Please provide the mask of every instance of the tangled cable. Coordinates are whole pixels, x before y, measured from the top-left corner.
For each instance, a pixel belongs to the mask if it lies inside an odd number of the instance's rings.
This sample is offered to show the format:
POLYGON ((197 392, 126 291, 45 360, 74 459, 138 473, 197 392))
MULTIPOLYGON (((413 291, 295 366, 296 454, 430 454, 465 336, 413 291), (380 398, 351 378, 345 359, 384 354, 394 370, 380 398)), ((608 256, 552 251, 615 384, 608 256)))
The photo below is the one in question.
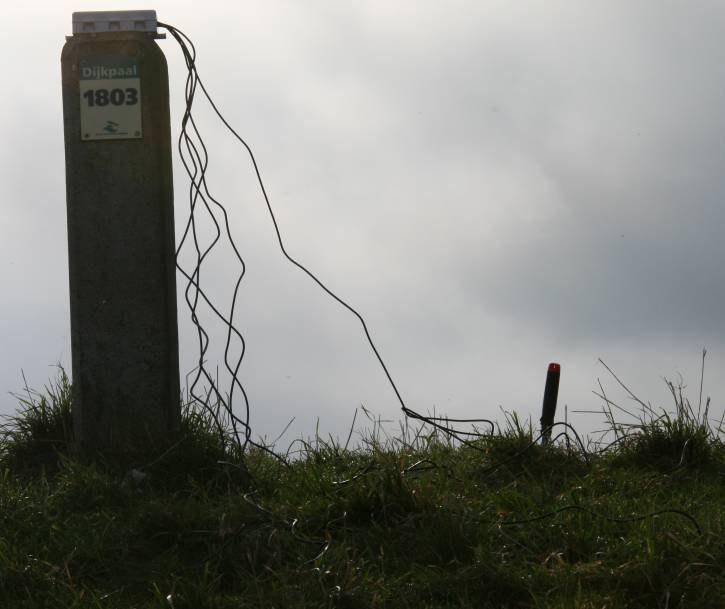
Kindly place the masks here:
POLYGON ((198 74, 195 47, 188 36, 173 26, 158 21, 158 26, 167 30, 181 47, 188 71, 186 85, 186 104, 179 141, 179 148, 185 168, 191 180, 190 194, 191 212, 189 221, 177 251, 177 257, 191 231, 197 254, 197 264, 191 275, 178 266, 187 281, 186 298, 199 339, 200 354, 198 370, 192 385, 192 396, 203 403, 209 403, 194 392, 203 375, 219 402, 224 406, 236 436, 239 424, 244 427, 245 441, 240 446, 242 453, 250 441, 249 402, 246 393, 238 377, 239 370, 244 354, 244 339, 241 333, 233 324, 233 314, 239 287, 245 271, 244 262, 231 236, 226 210, 208 191, 205 177, 208 155, 191 113, 196 88, 199 87, 219 119, 229 131, 245 148, 250 158, 275 231, 280 250, 286 259, 309 277, 329 296, 346 309, 360 322, 368 343, 385 375, 405 415, 409 418, 419 420, 454 438, 462 444, 479 450, 477 445, 463 436, 479 436, 480 434, 454 428, 442 422, 486 423, 490 426, 492 434, 496 426, 490 419, 455 419, 422 415, 407 406, 390 372, 374 342, 365 320, 359 312, 330 289, 312 272, 288 253, 255 157, 249 145, 229 123, 220 111, 208 92, 198 74), (213 203, 223 214, 226 233, 242 269, 236 283, 228 319, 215 308, 200 287, 200 266, 220 235, 219 225, 208 202, 213 203), (225 351, 225 366, 232 376, 232 385, 228 400, 224 400, 211 375, 204 366, 204 356, 208 347, 209 338, 195 313, 200 297, 227 327, 227 341, 225 351), (199 247, 194 214, 198 200, 202 202, 216 225, 217 235, 210 246, 202 251, 199 247), (236 387, 244 400, 245 418, 241 419, 234 415, 232 408, 232 398, 236 387), (237 361, 230 362, 228 357, 232 336, 240 340, 243 349, 237 361), (199 141, 198 147, 194 142, 194 136, 199 141))
POLYGON ((187 282, 184 294, 197 335, 199 347, 199 358, 189 390, 191 397, 198 403, 204 406, 213 417, 223 446, 227 444, 228 439, 225 430, 230 427, 232 431, 232 438, 243 455, 248 443, 266 449, 251 440, 249 397, 239 379, 239 372, 246 348, 244 337, 234 323, 234 314, 240 285, 247 268, 232 236, 226 209, 210 192, 206 180, 209 157, 206 146, 192 115, 192 109, 197 88, 201 84, 195 67, 196 51, 192 42, 173 27, 159 23, 161 27, 166 28, 180 45, 187 68, 187 76, 185 86, 185 108, 181 124, 181 130, 177 144, 181 160, 190 181, 188 197, 190 206, 189 217, 176 251, 176 266, 187 282), (235 285, 228 315, 224 314, 214 305, 201 286, 201 276, 202 264, 222 236, 220 222, 214 213, 215 209, 221 212, 224 231, 240 267, 235 285), (221 391, 218 383, 206 367, 206 356, 210 342, 210 336, 201 323, 197 309, 201 300, 226 327, 226 342, 224 352, 224 364, 231 377, 231 385, 226 397, 221 391), (201 204, 214 226, 215 235, 209 244, 202 247, 197 229, 197 209, 201 204), (181 265, 180 258, 182 251, 189 240, 193 243, 196 260, 193 270, 189 272, 181 265), (244 416, 240 418, 234 411, 235 392, 242 396, 244 416), (230 359, 230 349, 235 338, 242 348, 237 359, 230 359), (198 389, 203 380, 209 385, 204 395, 198 389), (240 428, 243 428, 244 441, 240 440, 240 428))

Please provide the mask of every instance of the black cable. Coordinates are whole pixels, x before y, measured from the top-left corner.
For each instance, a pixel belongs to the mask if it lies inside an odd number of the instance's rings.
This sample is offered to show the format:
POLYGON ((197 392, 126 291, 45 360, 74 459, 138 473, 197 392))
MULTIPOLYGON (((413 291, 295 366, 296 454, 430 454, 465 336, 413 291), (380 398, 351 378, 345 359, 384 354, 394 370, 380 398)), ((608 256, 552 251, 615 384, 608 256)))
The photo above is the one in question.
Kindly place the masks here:
MULTIPOLYGON (((545 435, 546 430, 541 432, 535 437, 521 450, 507 458, 492 464, 480 471, 479 474, 491 475, 501 467, 510 463, 522 456, 528 451, 538 444, 539 440, 545 435)), ((557 422, 549 427, 549 430, 557 426, 562 426, 571 431, 574 435, 580 448, 585 461, 589 466, 590 462, 589 456, 581 438, 574 428, 568 422, 557 422)), ((564 434, 567 432, 561 432, 564 434)))
MULTIPOLYGON (((209 408, 208 400, 202 400, 195 393, 195 389, 202 375, 206 378, 217 398, 217 404, 221 403, 229 414, 234 436, 238 444, 237 419, 234 415, 231 403, 236 377, 228 362, 228 350, 232 331, 242 342, 242 356, 244 351, 244 339, 232 324, 233 307, 228 321, 219 313, 200 288, 201 264, 219 240, 221 232, 213 212, 200 189, 203 184, 206 195, 222 210, 226 217, 225 210, 210 194, 206 185, 205 174, 208 164, 208 154, 191 115, 191 107, 197 83, 191 70, 187 77, 185 96, 187 105, 182 122, 182 129, 178 143, 181 159, 191 180, 189 197, 191 206, 189 220, 177 250, 177 267, 188 280, 185 297, 191 311, 192 321, 196 326, 199 339, 200 358, 197 374, 192 384, 190 394, 209 408), (227 347, 225 351, 225 365, 233 376, 232 388, 228 405, 218 390, 213 379, 204 366, 204 359, 209 343, 209 336, 200 323, 196 312, 200 296, 212 310, 227 326, 227 347), (195 218, 195 210, 199 197, 202 201, 215 227, 216 234, 211 243, 202 253, 199 247, 195 218), (197 257, 196 265, 191 275, 187 274, 178 262, 179 255, 188 235, 190 229, 192 233, 197 257), (199 152, 187 130, 187 125, 190 121, 193 132, 199 140, 203 154, 199 152), (182 143, 186 145, 187 158, 182 143), (189 295, 194 288, 193 299, 189 295)), ((192 53, 185 53, 186 67, 192 66, 196 54, 192 46, 192 53)), ((237 289, 245 270, 243 259, 238 256, 242 268, 237 285, 237 289)), ((249 428, 245 424, 245 440, 249 439, 249 428)), ((224 444, 224 434, 220 428, 221 439, 224 444)), ((218 427, 223 427, 215 417, 218 427)))
MULTIPOLYGON (((463 422, 485 422, 491 425, 492 431, 495 427, 493 422, 487 419, 465 420, 448 419, 444 417, 428 417, 408 408, 388 368, 374 343, 366 322, 360 313, 330 289, 312 272, 288 253, 283 242, 282 235, 261 175, 258 163, 250 146, 229 123, 218 108, 208 92, 198 74, 195 63, 196 57, 195 48, 190 38, 180 30, 168 24, 158 21, 158 26, 168 30, 180 46, 184 55, 189 73, 188 79, 193 79, 193 88, 199 86, 217 116, 234 137, 244 146, 250 158, 275 231, 280 249, 286 259, 309 277, 329 296, 350 312, 360 322, 369 345, 385 375, 405 415, 410 418, 419 420, 447 434, 467 446, 480 450, 479 446, 459 436, 472 434, 438 423, 443 420, 463 422)), ((191 119, 191 105, 193 101, 193 89, 190 97, 187 86, 187 109, 184 122, 191 119)), ((233 383, 241 387, 236 375, 241 358, 233 371, 227 366, 233 377, 233 383)), ((222 208, 207 192, 203 169, 199 182, 204 188, 211 200, 222 208)), ((193 277, 185 276, 203 298, 203 294, 193 277)), ((232 332, 241 337, 232 325, 230 314, 228 338, 232 332)), ((245 430, 247 437, 245 444, 249 441, 249 427, 245 423, 245 430)), ((248 422, 249 405, 245 395, 245 404, 248 422)), ((227 232, 229 233, 227 218, 224 211, 227 232)), ((194 181, 194 177, 187 167, 187 172, 194 181)), ((198 260, 198 265, 203 260, 202 255, 198 260)), ((236 290, 233 297, 235 302, 237 295, 236 290)), ((238 257, 243 264, 238 252, 234 246, 238 257)), ((197 194, 201 196, 197 186, 197 194)), ((211 305, 206 298, 207 304, 211 305)))
POLYGON ((504 520, 499 523, 502 526, 509 526, 526 524, 542 520, 559 514, 565 511, 573 510, 583 512, 595 517, 608 521, 618 523, 627 523, 644 521, 649 518, 653 518, 663 514, 670 513, 678 515, 688 519, 697 531, 699 535, 702 535, 702 530, 696 519, 691 515, 683 510, 675 509, 665 509, 639 516, 625 517, 614 517, 599 513, 592 510, 576 504, 572 504, 528 519, 518 520, 504 520))
POLYGON ((199 346, 199 362, 189 392, 196 402, 201 404, 213 415, 223 446, 226 442, 225 422, 218 417, 222 407, 241 456, 249 443, 274 455, 267 447, 251 441, 250 412, 248 396, 238 377, 246 346, 243 336, 234 324, 234 314, 240 286, 246 270, 245 263, 232 237, 227 212, 223 205, 211 195, 205 178, 209 160, 207 148, 193 118, 192 111, 196 87, 200 84, 195 66, 196 52, 192 42, 187 46, 182 38, 169 30, 180 45, 188 71, 185 89, 185 107, 178 147, 182 162, 191 182, 189 190, 190 214, 176 253, 176 265, 187 281, 185 297, 198 338, 199 346), (222 213, 225 233, 241 267, 234 289, 228 317, 221 313, 214 305, 201 287, 201 270, 204 260, 221 238, 221 229, 210 202, 222 213), (226 400, 214 379, 205 366, 205 357, 210 341, 209 335, 202 325, 197 311, 201 299, 226 327, 226 340, 224 352, 224 364, 231 377, 231 386, 226 400), (196 211, 200 200, 214 225, 215 234, 210 244, 202 250, 196 228, 196 211), (197 257, 194 269, 189 273, 180 264, 180 254, 190 234, 197 257), (233 404, 235 390, 241 393, 244 405, 244 418, 235 415, 233 404), (230 350, 233 337, 241 343, 241 354, 234 362, 230 362, 230 350), (206 397, 198 394, 196 389, 203 376, 211 388, 206 397), (209 401, 211 394, 215 395, 217 407, 216 411, 209 401), (239 440, 239 426, 244 428, 244 443, 239 440))

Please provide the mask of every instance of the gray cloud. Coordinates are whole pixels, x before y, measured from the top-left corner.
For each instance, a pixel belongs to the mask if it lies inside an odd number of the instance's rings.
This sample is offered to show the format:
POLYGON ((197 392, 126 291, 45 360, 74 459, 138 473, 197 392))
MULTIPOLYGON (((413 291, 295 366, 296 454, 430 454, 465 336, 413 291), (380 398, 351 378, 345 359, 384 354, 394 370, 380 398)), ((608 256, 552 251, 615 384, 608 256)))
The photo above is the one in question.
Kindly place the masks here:
MULTIPOLYGON (((289 249, 367 316, 375 339, 404 394, 417 409, 445 408, 450 414, 496 416, 499 403, 538 418, 546 362, 557 358, 564 366, 561 403, 592 405, 599 355, 656 395, 663 375, 684 368, 696 376, 699 348, 709 346, 714 370, 725 353, 721 304, 724 300, 723 190, 725 71, 720 61, 724 10, 718 3, 556 3, 368 2, 356 6, 322 2, 257 2, 236 8, 222 2, 159 4, 159 17, 184 29, 197 43, 201 74, 227 116, 255 148, 289 249)), ((210 187, 229 207, 234 232, 248 265, 237 315, 249 344, 243 372, 257 432, 275 436, 292 415, 299 421, 290 433, 312 433, 318 415, 323 429, 343 434, 360 402, 393 419, 398 407, 354 320, 281 259, 271 225, 244 153, 200 104, 197 115, 211 149, 210 187)), ((63 149, 58 58, 74 5, 59 3, 47 6, 48 19, 34 24, 36 35, 11 37, 2 42, 5 55, 25 58, 5 71, 15 93, 0 100, 3 142, 2 258, 5 293, 0 335, 6 348, 0 373, 0 389, 17 389, 21 367, 40 385, 48 375, 47 364, 69 360, 63 149)), ((228 298, 235 271, 228 248, 208 267, 208 285, 218 299, 228 298)), ((160 43, 169 60, 175 121, 182 110, 183 65, 172 40, 160 43)), ((179 165, 175 166, 177 233, 184 222, 186 183, 179 165)), ((196 357, 182 300, 183 370, 190 370, 196 357)), ((18 28, 30 18, 29 9, 13 5, 9 18, 18 28)), ((712 377, 711 393, 723 395, 722 381, 712 377)))

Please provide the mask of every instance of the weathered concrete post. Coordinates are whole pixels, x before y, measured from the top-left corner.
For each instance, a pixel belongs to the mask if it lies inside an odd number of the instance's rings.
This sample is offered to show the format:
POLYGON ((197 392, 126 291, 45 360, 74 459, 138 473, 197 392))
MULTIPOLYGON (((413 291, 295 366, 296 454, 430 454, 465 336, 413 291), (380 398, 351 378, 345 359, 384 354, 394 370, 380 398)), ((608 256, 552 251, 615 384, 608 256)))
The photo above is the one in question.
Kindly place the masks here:
POLYGON ((65 139, 72 360, 74 393, 73 412, 75 438, 82 452, 108 454, 145 452, 153 445, 164 441, 179 427, 180 407, 170 124, 167 65, 163 54, 156 43, 156 11, 73 13, 73 36, 68 37, 61 56, 65 139))

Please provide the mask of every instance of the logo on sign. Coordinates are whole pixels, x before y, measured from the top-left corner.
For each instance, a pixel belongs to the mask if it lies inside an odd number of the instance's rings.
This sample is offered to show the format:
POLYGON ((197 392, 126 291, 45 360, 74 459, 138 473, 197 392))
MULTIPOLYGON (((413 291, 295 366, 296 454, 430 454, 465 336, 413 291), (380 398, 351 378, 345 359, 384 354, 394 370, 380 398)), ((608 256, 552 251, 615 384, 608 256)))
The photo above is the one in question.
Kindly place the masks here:
POLYGON ((109 120, 104 128, 104 131, 113 134, 117 133, 119 125, 113 121, 109 120))

